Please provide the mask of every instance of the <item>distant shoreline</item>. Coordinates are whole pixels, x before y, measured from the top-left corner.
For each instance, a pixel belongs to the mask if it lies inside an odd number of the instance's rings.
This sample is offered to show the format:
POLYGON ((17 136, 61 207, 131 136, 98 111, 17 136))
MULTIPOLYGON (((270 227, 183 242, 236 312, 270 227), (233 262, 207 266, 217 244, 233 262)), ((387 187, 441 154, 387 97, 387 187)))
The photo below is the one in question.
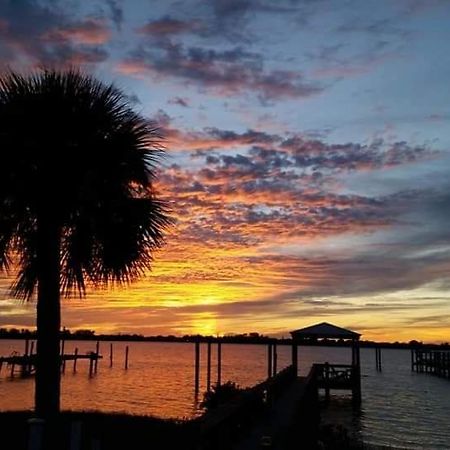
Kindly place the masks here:
MULTIPOLYGON (((175 336, 171 335, 167 336, 148 336, 124 334, 119 334, 109 335, 105 334, 97 335, 93 332, 87 333, 71 332, 61 332, 61 340, 92 341, 127 342, 158 342, 169 343, 220 342, 226 344, 246 344, 263 345, 271 343, 275 343, 278 345, 292 345, 292 339, 288 338, 273 338, 266 336, 237 335, 220 337, 196 335, 175 336)), ((376 347, 398 349, 413 349, 418 348, 431 349, 450 350, 450 343, 436 344, 424 343, 417 341, 411 341, 407 343, 397 342, 382 342, 366 341, 362 340, 360 343, 360 348, 374 348, 376 347)), ((36 335, 34 331, 25 330, 16 332, 6 331, 0 331, 0 340, 17 340, 36 339, 36 335)), ((351 343, 347 341, 322 340, 322 341, 305 340, 301 342, 297 342, 297 345, 304 346, 350 347, 351 343)))

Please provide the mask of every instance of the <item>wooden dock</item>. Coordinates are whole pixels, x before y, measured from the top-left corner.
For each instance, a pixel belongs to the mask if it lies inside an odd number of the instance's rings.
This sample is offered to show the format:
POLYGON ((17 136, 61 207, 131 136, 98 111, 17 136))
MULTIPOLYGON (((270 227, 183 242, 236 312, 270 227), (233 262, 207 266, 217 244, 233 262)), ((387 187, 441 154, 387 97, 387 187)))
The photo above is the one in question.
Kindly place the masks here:
POLYGON ((450 351, 425 350, 423 349, 413 349, 411 352, 411 369, 416 372, 421 373, 429 373, 443 378, 450 379, 450 351))
POLYGON ((312 368, 316 381, 318 389, 323 389, 325 393, 325 399, 329 400, 331 390, 347 390, 352 392, 352 397, 355 402, 361 402, 361 389, 359 367, 353 365, 343 364, 333 364, 325 363, 323 364, 314 364, 312 368))
POLYGON ((359 382, 354 378, 359 375, 354 366, 348 365, 314 364, 307 377, 298 377, 294 365, 290 365, 272 377, 244 391, 241 396, 206 413, 200 420, 200 436, 198 450, 254 450, 265 448, 284 450, 303 448, 312 448, 316 438, 320 418, 319 399, 319 390, 324 388, 326 397, 331 389, 345 389, 354 392, 356 385, 359 394, 359 382))
MULTIPOLYGON (((0 357, 0 373, 4 365, 5 365, 9 373, 11 379, 18 375, 21 377, 27 377, 35 374, 36 358, 36 354, 25 354, 21 355, 17 353, 12 354, 4 357, 0 357)), ((67 361, 73 361, 73 372, 76 372, 77 364, 78 360, 89 360, 89 374, 92 376, 97 370, 97 364, 99 359, 102 359, 102 355, 97 352, 92 351, 85 354, 78 354, 78 350, 76 349, 74 354, 64 354, 60 355, 61 372, 65 372, 67 361)))

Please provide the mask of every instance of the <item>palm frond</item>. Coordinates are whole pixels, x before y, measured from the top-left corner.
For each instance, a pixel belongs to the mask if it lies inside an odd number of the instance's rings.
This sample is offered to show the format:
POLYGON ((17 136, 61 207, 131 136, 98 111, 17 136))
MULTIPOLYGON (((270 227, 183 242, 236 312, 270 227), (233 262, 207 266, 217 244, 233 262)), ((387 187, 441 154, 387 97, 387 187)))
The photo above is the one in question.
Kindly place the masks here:
POLYGON ((159 161, 164 154, 163 139, 157 126, 133 111, 126 96, 113 85, 106 85, 73 69, 63 72, 46 70, 27 76, 11 72, 0 78, 0 149, 2 161, 0 168, 0 270, 5 270, 10 266, 12 252, 19 256, 19 275, 12 287, 14 295, 27 299, 32 297, 36 287, 38 275, 39 222, 37 217, 45 212, 61 231, 61 292, 68 296, 85 296, 87 284, 127 283, 134 280, 151 268, 154 251, 163 245, 165 231, 171 222, 168 209, 164 202, 156 198, 152 184, 159 161))

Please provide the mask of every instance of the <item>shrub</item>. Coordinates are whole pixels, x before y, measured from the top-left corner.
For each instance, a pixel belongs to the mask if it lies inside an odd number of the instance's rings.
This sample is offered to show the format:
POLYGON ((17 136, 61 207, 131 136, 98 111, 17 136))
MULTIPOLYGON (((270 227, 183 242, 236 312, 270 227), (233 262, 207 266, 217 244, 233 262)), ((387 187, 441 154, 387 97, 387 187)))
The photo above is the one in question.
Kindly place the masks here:
POLYGON ((204 393, 203 400, 199 405, 207 411, 216 408, 220 405, 235 398, 245 391, 245 389, 240 388, 237 384, 231 381, 227 381, 226 383, 219 385, 217 384, 212 386, 211 390, 204 393))

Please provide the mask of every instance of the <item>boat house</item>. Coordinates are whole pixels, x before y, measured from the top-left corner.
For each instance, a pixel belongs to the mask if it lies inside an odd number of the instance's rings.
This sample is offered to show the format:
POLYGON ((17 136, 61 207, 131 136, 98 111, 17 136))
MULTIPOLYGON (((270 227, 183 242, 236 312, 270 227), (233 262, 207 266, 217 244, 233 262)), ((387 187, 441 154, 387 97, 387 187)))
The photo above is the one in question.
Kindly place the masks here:
MULTIPOLYGON (((330 394, 330 389, 345 390, 351 390, 353 399, 359 403, 361 399, 361 387, 360 354, 359 341, 361 334, 326 322, 323 322, 318 324, 295 330, 290 333, 292 337, 293 346, 306 345, 314 342, 326 340, 343 341, 350 346, 352 354, 351 364, 331 364, 327 362, 312 365, 316 372, 318 387, 324 389, 327 400, 330 394)), ((293 362, 297 368, 297 361, 293 362)))

